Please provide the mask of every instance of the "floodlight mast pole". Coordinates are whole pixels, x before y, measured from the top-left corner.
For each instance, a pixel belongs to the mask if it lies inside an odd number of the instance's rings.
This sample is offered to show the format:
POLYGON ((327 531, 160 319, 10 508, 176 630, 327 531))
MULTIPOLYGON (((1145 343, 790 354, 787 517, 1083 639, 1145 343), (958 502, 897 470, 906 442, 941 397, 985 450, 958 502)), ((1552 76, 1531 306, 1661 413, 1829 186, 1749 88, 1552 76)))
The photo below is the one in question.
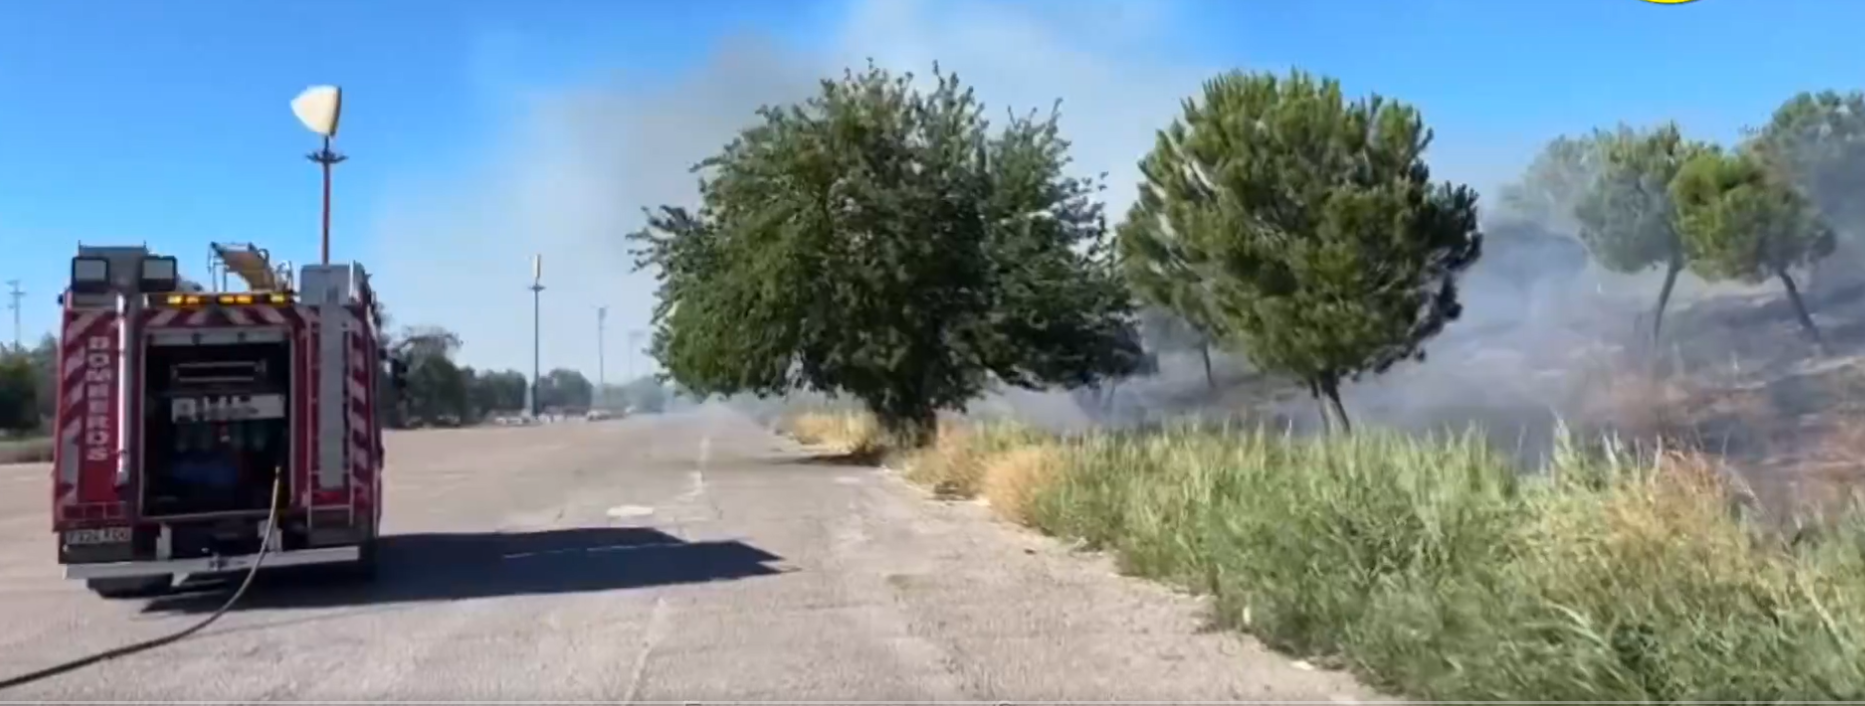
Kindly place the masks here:
POLYGON ((606 320, 607 306, 598 306, 597 313, 598 381, 597 386, 597 409, 606 409, 608 400, 606 382, 606 320))
POLYGON ((331 137, 324 136, 322 150, 311 153, 308 158, 321 166, 322 176, 322 216, 321 239, 321 264, 329 265, 330 260, 330 229, 331 215, 332 169, 335 165, 347 159, 347 157, 331 150, 331 137))
POLYGON ((545 288, 541 282, 541 254, 533 258, 533 283, 528 289, 533 293, 534 305, 534 340, 533 371, 531 387, 531 414, 534 420, 540 418, 541 406, 541 293, 545 288))

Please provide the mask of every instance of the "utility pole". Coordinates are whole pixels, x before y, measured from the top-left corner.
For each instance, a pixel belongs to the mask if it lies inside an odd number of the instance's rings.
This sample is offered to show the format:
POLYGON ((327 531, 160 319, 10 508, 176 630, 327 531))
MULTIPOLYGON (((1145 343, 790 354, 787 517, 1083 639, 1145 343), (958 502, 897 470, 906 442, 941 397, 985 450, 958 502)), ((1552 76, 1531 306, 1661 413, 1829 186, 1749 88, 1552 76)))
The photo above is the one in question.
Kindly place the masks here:
POLYGON ((540 417, 541 409, 540 393, 541 343, 541 293, 545 288, 541 283, 541 254, 533 256, 533 283, 529 288, 534 298, 534 353, 532 382, 530 388, 530 408, 532 417, 536 419, 540 417))
POLYGON ((606 320, 607 306, 598 306, 597 311, 597 327, 598 371, 597 394, 598 408, 607 408, 606 365, 605 343, 606 335, 606 320))
POLYGON ((9 308, 12 314, 13 324, 13 345, 17 352, 24 352, 22 337, 21 314, 21 302, 25 294, 21 287, 21 280, 14 279, 7 282, 9 289, 9 308))

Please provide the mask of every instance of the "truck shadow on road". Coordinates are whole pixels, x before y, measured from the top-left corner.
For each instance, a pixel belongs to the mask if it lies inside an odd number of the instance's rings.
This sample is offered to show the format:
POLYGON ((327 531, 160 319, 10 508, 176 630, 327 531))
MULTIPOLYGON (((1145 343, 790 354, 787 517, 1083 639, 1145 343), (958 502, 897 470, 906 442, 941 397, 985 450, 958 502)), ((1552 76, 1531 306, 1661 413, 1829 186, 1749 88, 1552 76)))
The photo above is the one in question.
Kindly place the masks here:
MULTIPOLYGON (((303 608, 444 601, 507 596, 576 593, 741 579, 782 573, 771 565, 782 558, 739 541, 688 542, 656 529, 599 527, 516 532, 448 533, 385 535, 380 542, 378 575, 369 582, 346 576, 325 567, 289 567, 262 572, 235 610, 303 608)), ((210 612, 221 607, 242 576, 192 586, 149 602, 143 612, 210 612)))

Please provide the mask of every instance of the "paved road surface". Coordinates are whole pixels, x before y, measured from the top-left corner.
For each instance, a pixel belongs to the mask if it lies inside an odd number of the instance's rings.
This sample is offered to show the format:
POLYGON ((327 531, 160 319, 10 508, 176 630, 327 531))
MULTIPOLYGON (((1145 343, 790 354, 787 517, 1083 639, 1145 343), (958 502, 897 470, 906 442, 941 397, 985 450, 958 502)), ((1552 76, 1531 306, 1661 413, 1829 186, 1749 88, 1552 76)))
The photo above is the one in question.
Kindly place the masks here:
MULTIPOLYGON (((881 471, 810 462, 800 450, 723 408, 665 417, 540 427, 417 432, 393 436, 384 570, 375 585, 264 581, 243 607, 192 639, 3 693, 0 699, 327 700, 806 700, 810 699, 1343 700, 1366 696, 1343 675, 1303 670, 1237 636, 1201 632, 1195 603, 1146 584, 1113 576, 1102 563, 1071 556, 1048 541, 987 520, 981 507, 936 505, 881 471)), ((105 601, 58 575, 47 530, 45 466, 0 466, 0 674, 10 675, 176 629, 210 612, 225 594, 185 595, 150 601, 105 601)))

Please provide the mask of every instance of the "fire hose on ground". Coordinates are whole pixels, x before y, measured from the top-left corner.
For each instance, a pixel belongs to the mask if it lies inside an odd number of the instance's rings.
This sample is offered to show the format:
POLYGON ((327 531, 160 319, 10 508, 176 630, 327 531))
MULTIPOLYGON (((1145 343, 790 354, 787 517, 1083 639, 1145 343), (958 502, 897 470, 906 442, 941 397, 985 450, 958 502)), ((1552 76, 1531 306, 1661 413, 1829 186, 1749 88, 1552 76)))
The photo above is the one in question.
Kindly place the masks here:
POLYGON ((277 530, 283 474, 275 471, 272 487, 270 511, 264 525, 265 530, 257 556, 234 593, 210 615, 181 630, 151 639, 122 646, 58 664, 25 674, 0 680, 0 692, 117 658, 150 650, 180 641, 208 627, 232 609, 243 597, 254 581, 263 564, 277 530))

